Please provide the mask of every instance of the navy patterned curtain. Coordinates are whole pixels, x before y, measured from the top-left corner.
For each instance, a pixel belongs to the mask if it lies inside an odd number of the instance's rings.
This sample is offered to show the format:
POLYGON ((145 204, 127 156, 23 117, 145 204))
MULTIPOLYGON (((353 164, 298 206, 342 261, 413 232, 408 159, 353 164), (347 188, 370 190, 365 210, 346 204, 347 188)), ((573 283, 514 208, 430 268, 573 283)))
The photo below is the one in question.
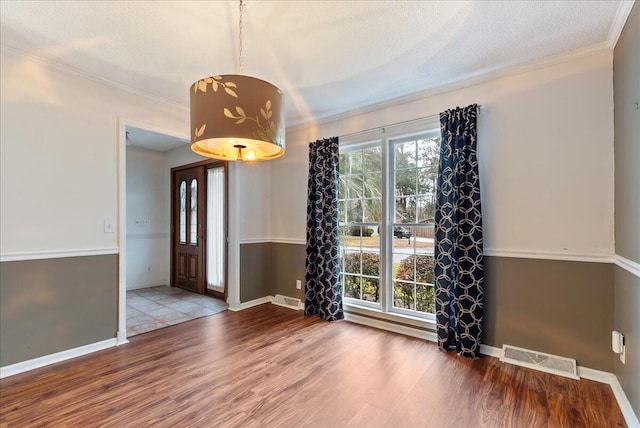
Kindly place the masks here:
POLYGON ((309 316, 317 314, 323 319, 330 321, 338 320, 344 318, 342 303, 341 286, 339 278, 340 272, 338 244, 338 204, 337 200, 338 184, 338 162, 339 156, 338 137, 320 140, 309 144, 309 166, 307 212, 306 251, 305 283, 305 315, 309 316))
POLYGON ((444 350, 455 348, 460 355, 473 358, 479 357, 483 315, 483 244, 480 188, 476 147, 477 143, 476 119, 477 115, 477 104, 448 110, 440 114, 441 142, 435 221, 435 247, 436 325, 439 347, 444 350))

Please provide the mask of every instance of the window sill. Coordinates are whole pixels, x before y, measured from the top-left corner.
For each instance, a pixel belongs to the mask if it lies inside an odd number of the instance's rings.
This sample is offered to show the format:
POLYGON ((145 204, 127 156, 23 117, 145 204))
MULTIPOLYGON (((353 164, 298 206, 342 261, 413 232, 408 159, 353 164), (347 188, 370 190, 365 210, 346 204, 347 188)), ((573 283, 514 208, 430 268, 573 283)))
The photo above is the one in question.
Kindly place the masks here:
POLYGON ((346 313, 365 317, 380 321, 397 324, 416 329, 423 330, 430 332, 435 332, 436 328, 435 320, 420 318, 397 313, 383 312, 379 310, 350 303, 345 302, 343 305, 346 313))

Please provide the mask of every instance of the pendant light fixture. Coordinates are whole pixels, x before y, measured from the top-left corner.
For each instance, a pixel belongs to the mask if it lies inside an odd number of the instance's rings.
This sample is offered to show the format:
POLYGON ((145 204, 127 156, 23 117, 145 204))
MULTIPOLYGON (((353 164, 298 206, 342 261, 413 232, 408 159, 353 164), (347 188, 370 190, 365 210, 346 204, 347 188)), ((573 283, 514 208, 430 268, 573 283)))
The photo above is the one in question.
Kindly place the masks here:
POLYGON ((284 96, 281 90, 269 82, 242 74, 243 13, 244 3, 240 0, 239 11, 238 67, 240 74, 217 75, 203 78, 195 82, 190 89, 191 150, 205 157, 230 161, 253 161, 274 159, 282 156, 285 151, 285 135, 284 96))

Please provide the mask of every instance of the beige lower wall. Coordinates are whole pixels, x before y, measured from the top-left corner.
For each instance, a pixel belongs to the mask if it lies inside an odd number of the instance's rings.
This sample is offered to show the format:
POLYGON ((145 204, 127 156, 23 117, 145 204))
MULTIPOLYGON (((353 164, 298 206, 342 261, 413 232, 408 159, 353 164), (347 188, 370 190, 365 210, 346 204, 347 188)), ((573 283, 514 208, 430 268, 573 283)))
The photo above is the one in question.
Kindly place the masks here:
POLYGON ((501 348, 503 344, 507 344, 576 359, 578 365, 609 372, 613 371, 610 337, 614 322, 613 264, 600 263, 498 257, 485 257, 485 310, 483 343, 501 348))
POLYGON ((113 255, 7 262, 0 263, 0 366, 5 366, 116 337, 118 302, 118 255, 113 255))
POLYGON ((240 244, 240 302, 244 303, 267 296, 272 295, 270 257, 270 243, 255 243, 251 244, 240 244))
POLYGON ((270 252, 271 252, 272 272, 271 277, 272 281, 273 293, 298 298, 304 302, 305 267, 306 249, 305 245, 280 243, 271 243, 270 252), (296 289, 296 280, 300 280, 302 285, 300 290, 296 289))
POLYGON ((626 350, 625 355, 625 365, 620 362, 618 355, 613 354, 614 372, 635 412, 640 418, 640 278, 620 267, 615 266, 615 329, 624 334, 626 350))
POLYGON ((279 294, 304 300, 304 280, 305 246, 298 244, 274 243, 254 243, 240 245, 240 302, 246 302, 264 297, 279 294), (302 283, 302 289, 298 290, 295 283, 299 279, 302 283))

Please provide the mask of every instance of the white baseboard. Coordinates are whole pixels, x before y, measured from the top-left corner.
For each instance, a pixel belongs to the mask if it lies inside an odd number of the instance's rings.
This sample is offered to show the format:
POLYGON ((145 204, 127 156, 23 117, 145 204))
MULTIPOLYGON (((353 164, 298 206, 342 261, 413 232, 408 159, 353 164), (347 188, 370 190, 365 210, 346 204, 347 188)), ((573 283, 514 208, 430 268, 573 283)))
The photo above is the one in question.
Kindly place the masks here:
POLYGON ((502 358, 503 354, 503 349, 501 348, 494 347, 489 345, 481 344, 480 347, 480 352, 481 354, 497 358, 502 358))
POLYGON ((272 302, 275 296, 264 296, 264 297, 241 303, 236 307, 229 306, 228 310, 236 312, 252 307, 263 304, 272 302))
POLYGON ((2 367, 0 367, 0 379, 60 362, 116 346, 117 342, 117 338, 111 338, 103 341, 90 344, 52 354, 18 363, 2 367))
POLYGON ((270 302, 275 305, 285 307, 290 309, 299 310, 304 310, 304 303, 301 302, 298 306, 294 308, 294 307, 278 303, 274 301, 270 302))
POLYGON ((625 393, 616 376, 612 374, 611 377, 612 377, 610 385, 623 415, 627 424, 629 428, 640 428, 640 421, 638 417, 635 413, 625 393))
MULTIPOLYGON (((239 311, 262 304, 269 303, 275 304, 279 306, 287 307, 291 309, 295 309, 289 306, 283 305, 279 305, 274 302, 275 296, 267 296, 242 303, 233 309, 230 305, 228 310, 236 312, 239 311)), ((304 302, 301 302, 296 310, 304 310, 304 302)))
POLYGON ((606 372, 581 366, 577 366, 577 375, 581 378, 611 385, 612 383, 613 374, 609 372, 606 372))

